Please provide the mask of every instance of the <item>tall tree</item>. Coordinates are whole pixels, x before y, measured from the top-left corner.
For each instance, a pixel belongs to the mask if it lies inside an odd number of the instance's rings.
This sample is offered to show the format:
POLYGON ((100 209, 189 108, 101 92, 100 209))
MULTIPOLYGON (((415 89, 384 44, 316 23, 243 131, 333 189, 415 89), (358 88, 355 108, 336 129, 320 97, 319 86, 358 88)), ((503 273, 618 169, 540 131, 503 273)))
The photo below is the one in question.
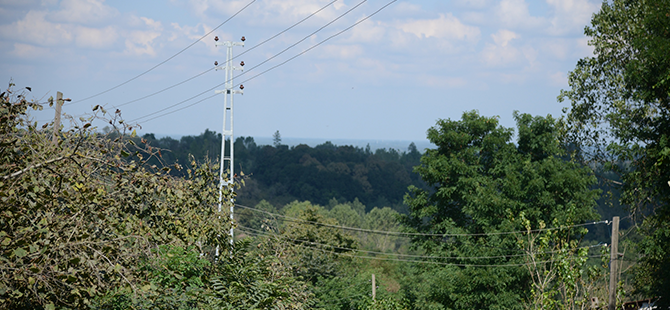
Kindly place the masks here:
MULTIPOLYGON (((405 200, 411 212, 403 221, 417 232, 444 236, 420 236, 413 240, 415 246, 432 255, 456 257, 485 257, 489 258, 449 260, 450 263, 466 265, 509 265, 504 267, 461 266, 431 267, 426 270, 427 281, 434 283, 419 298, 426 304, 436 304, 455 309, 522 309, 532 288, 532 281, 526 268, 524 256, 516 255, 528 248, 516 234, 497 234, 500 232, 542 228, 546 226, 564 226, 596 218, 594 207, 598 193, 589 187, 596 181, 588 169, 560 158, 563 153, 558 139, 559 135, 554 118, 532 117, 526 114, 515 114, 519 130, 517 145, 512 142, 513 130, 499 126, 497 117, 483 117, 474 111, 464 113, 461 121, 439 120, 436 126, 428 130, 428 139, 438 147, 428 150, 415 170, 433 188, 431 192, 411 187, 405 200), (470 234, 467 236, 447 236, 450 234, 470 234)), ((573 229, 565 229, 556 234, 551 242, 567 253, 575 253, 576 242, 586 232, 573 229)), ((580 264, 570 258, 566 264, 580 264)))
POLYGON ((273 135, 273 144, 275 147, 279 147, 281 144, 281 136, 279 130, 277 130, 273 135))
POLYGON ((633 213, 644 218, 639 230, 645 237, 639 248, 641 255, 637 284, 640 291, 651 296, 661 296, 660 307, 670 307, 670 188, 667 183, 670 179, 670 0, 616 0, 604 2, 598 13, 594 14, 590 26, 586 27, 585 34, 591 38, 589 44, 594 47, 594 56, 581 59, 574 70, 569 74, 569 90, 560 92, 559 101, 567 100, 572 104, 566 118, 569 142, 581 147, 581 154, 584 160, 597 162, 621 174, 621 203, 628 206, 633 213))

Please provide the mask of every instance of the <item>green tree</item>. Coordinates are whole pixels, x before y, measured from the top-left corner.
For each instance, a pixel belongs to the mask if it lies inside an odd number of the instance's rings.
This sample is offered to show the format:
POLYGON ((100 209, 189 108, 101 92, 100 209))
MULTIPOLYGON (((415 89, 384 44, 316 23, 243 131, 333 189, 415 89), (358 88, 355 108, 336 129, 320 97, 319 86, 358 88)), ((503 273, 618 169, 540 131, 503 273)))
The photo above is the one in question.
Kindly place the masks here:
POLYGON ((338 225, 337 220, 327 216, 328 212, 323 207, 306 202, 294 202, 284 207, 285 214, 290 217, 299 219, 299 221, 287 221, 280 229, 281 235, 277 238, 292 245, 287 250, 288 259, 294 271, 295 275, 311 283, 316 283, 319 277, 328 278, 337 276, 339 261, 346 261, 348 257, 339 257, 337 253, 346 253, 357 247, 356 239, 339 229, 319 224, 338 225))
MULTIPOLYGON (((99 106, 93 108, 94 116, 72 121, 72 129, 57 132, 58 142, 52 143, 53 126, 35 127, 36 123, 29 121, 28 113, 32 109, 41 109, 41 105, 25 100, 25 94, 13 91, 12 85, 0 97, 0 268, 0 309, 86 309, 95 308, 118 309, 136 308, 147 309, 181 309, 204 308, 226 300, 214 286, 214 279, 253 279, 263 290, 247 290, 250 296, 259 296, 256 292, 267 292, 272 299, 265 299, 262 309, 297 301, 297 305, 310 297, 293 289, 301 286, 289 272, 281 272, 281 268, 267 260, 244 259, 249 253, 243 245, 237 245, 232 254, 225 232, 232 226, 226 215, 217 211, 219 179, 217 165, 207 162, 198 165, 193 159, 187 169, 176 163, 173 169, 184 169, 184 179, 169 175, 171 168, 148 165, 147 160, 160 154, 158 149, 139 148, 132 139, 135 132, 120 119, 120 112, 109 114, 99 106), (101 119, 111 125, 106 134, 98 134, 90 123, 101 119), (217 247, 224 253, 216 259, 215 252, 217 247), (225 269, 234 262, 239 269, 225 269)), ((235 193, 225 189, 223 201, 229 201, 235 193)), ((263 252, 251 255, 270 256, 263 252)))
POLYGON ((559 101, 568 100, 571 104, 566 120, 568 137, 568 142, 580 147, 582 158, 602 165, 621 175, 621 183, 611 182, 622 186, 621 204, 627 206, 633 214, 643 218, 639 231, 644 237, 638 248, 640 255, 637 289, 649 296, 661 296, 659 307, 670 307, 670 203, 670 188, 667 183, 670 177, 670 0, 616 0, 604 2, 598 13, 594 14, 590 26, 586 27, 585 34, 591 38, 589 44, 594 47, 594 56, 581 59, 569 76, 569 90, 560 92, 559 101))
MULTIPOLYGON (((412 187, 405 199, 411 213, 402 221, 417 232, 435 234, 481 234, 455 237, 418 236, 413 241, 415 247, 431 255, 458 257, 492 257, 496 258, 452 260, 448 262, 469 265, 521 265, 504 267, 450 266, 444 267, 424 266, 428 283, 435 282, 424 292, 418 292, 422 304, 436 304, 455 309, 522 309, 533 283, 525 266, 525 256, 509 255, 523 253, 525 245, 519 243, 518 235, 495 234, 502 231, 524 231, 524 224, 536 229, 548 224, 555 226, 569 225, 597 218, 594 208, 598 193, 590 188, 596 180, 589 169, 563 159, 556 122, 550 115, 546 118, 514 113, 518 129, 518 144, 512 143, 513 130, 499 126, 497 118, 484 117, 473 111, 464 113, 461 121, 439 120, 436 126, 428 130, 428 138, 438 149, 428 150, 421 160, 422 165, 415 168, 425 182, 433 186, 431 192, 412 187)), ((574 246, 585 231, 565 228, 552 241, 569 253, 574 246)), ((577 260, 566 260, 570 264, 578 264, 577 260)))
POLYGON ((279 130, 277 130, 273 135, 273 143, 274 147, 279 147, 281 144, 281 136, 279 132, 279 130))

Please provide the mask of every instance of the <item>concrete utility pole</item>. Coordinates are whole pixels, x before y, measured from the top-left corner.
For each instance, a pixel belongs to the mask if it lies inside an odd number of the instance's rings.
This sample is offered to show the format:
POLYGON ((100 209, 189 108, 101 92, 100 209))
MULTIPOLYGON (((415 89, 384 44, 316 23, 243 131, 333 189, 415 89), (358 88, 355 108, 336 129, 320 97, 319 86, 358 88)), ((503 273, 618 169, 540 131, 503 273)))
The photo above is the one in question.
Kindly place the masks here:
POLYGON ((372 297, 373 303, 376 299, 376 281, 375 276, 376 275, 372 274, 372 280, 371 278, 372 286, 372 297))
MULTIPOLYGON (((243 70, 244 62, 240 62, 240 66, 234 66, 232 63, 233 46, 244 46, 245 37, 240 38, 242 42, 223 41, 219 43, 218 35, 215 39, 215 46, 223 46, 227 47, 226 61, 221 66, 215 61, 216 70, 225 70, 225 85, 224 90, 216 90, 215 93, 224 95, 223 123, 220 165, 220 174, 219 197, 218 211, 222 212, 222 204, 224 180, 224 170, 227 169, 229 177, 225 185, 231 189, 234 181, 234 155, 233 116, 233 94, 243 94, 243 86, 240 84, 240 90, 233 90, 233 70, 243 70), (226 146, 226 139, 228 139, 229 147, 229 156, 225 156, 226 146), (229 166, 226 167, 226 161, 229 166)), ((233 220, 234 202, 231 197, 230 216, 231 223, 233 220)), ((233 229, 231 226, 230 233, 230 244, 233 245, 233 229)), ((216 255, 218 256, 219 250, 217 246, 216 255)))
POLYGON ((609 303, 608 310, 616 310, 616 297, 617 279, 617 275, 618 255, 619 257, 618 248, 619 219, 618 216, 613 217, 612 226, 610 256, 610 271, 609 294, 609 303))
POLYGON ((62 92, 58 91, 57 94, 56 104, 55 111, 55 116, 53 130, 52 142, 55 146, 58 142, 58 138, 60 130, 61 113, 61 109, 63 104, 63 96, 62 92))

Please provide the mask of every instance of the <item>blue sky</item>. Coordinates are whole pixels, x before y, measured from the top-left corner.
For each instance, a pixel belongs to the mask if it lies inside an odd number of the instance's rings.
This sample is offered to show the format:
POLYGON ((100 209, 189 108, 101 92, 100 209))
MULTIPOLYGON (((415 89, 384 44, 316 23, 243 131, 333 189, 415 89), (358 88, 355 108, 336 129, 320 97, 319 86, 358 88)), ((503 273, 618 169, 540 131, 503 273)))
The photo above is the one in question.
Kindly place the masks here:
MULTIPOLYGON (((601 1, 583 0, 419 0, 397 1, 369 19, 286 64, 244 83, 245 94, 235 96, 235 136, 268 136, 279 130, 284 138, 425 140, 426 130, 441 118, 459 119, 463 111, 475 109, 487 116, 498 115, 503 126, 514 127, 513 111, 558 117, 566 103, 558 103, 556 97, 567 85, 567 75, 579 59, 592 55, 583 31, 601 1)), ((225 48, 214 46, 214 36, 235 41, 245 35, 247 46, 234 48, 235 56, 285 29, 333 0, 258 0, 209 36, 158 68, 123 86, 86 101, 77 101, 111 88, 130 79, 172 56, 224 21, 252 0, 101 1, 97 0, 0 0, 0 82, 7 83, 12 79, 19 87, 31 86, 33 99, 43 100, 61 91, 74 102, 63 108, 68 115, 78 116, 89 112, 97 103, 112 108, 175 84, 213 67, 213 62, 225 60, 225 48)), ((216 96, 191 107, 150 121, 140 120, 141 133, 151 132, 163 135, 194 135, 207 129, 221 132, 223 96, 216 96)), ((246 70, 263 62, 355 6, 362 1, 339 0, 303 23, 235 60, 244 60, 246 70)), ((119 107, 125 120, 133 120, 184 100, 223 82, 225 73, 213 70, 200 77, 152 97, 119 107)), ((371 14, 391 0, 368 0, 350 13, 281 55, 235 79, 240 82, 288 59, 371 14)), ((35 120, 43 122, 53 118, 53 108, 32 114, 35 120)), ((182 107, 211 95, 213 91, 176 107, 182 107)))

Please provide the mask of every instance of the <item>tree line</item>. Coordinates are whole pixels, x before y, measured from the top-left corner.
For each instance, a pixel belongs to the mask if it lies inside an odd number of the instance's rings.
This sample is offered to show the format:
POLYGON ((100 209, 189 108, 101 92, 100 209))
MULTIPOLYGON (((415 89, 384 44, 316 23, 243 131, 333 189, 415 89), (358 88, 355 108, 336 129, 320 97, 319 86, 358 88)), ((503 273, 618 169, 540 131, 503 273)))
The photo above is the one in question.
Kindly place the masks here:
MULTIPOLYGON (((411 170, 420 163, 421 153, 412 142, 406 151, 382 148, 371 152, 370 147, 338 146, 328 142, 312 147, 303 144, 290 147, 279 142, 274 145, 257 145, 252 137, 238 137, 234 144, 236 170, 245 175, 244 180, 245 185, 238 190, 238 202, 242 204, 254 205, 263 199, 275 205, 283 205, 295 200, 305 200, 322 205, 327 205, 332 198, 342 201, 352 201, 357 199, 370 208, 377 207, 390 207, 401 212, 406 211, 402 201, 407 186, 412 185, 424 188, 426 184, 411 170)), ((219 159, 221 147, 221 134, 207 130, 198 136, 184 136, 178 140, 168 137, 157 139, 152 133, 133 139, 138 145, 155 147, 162 150, 162 157, 152 159, 150 163, 169 165, 176 163, 188 163, 190 156, 201 161, 204 157, 219 159)), ((173 171, 173 175, 182 175, 180 171, 173 171)))

